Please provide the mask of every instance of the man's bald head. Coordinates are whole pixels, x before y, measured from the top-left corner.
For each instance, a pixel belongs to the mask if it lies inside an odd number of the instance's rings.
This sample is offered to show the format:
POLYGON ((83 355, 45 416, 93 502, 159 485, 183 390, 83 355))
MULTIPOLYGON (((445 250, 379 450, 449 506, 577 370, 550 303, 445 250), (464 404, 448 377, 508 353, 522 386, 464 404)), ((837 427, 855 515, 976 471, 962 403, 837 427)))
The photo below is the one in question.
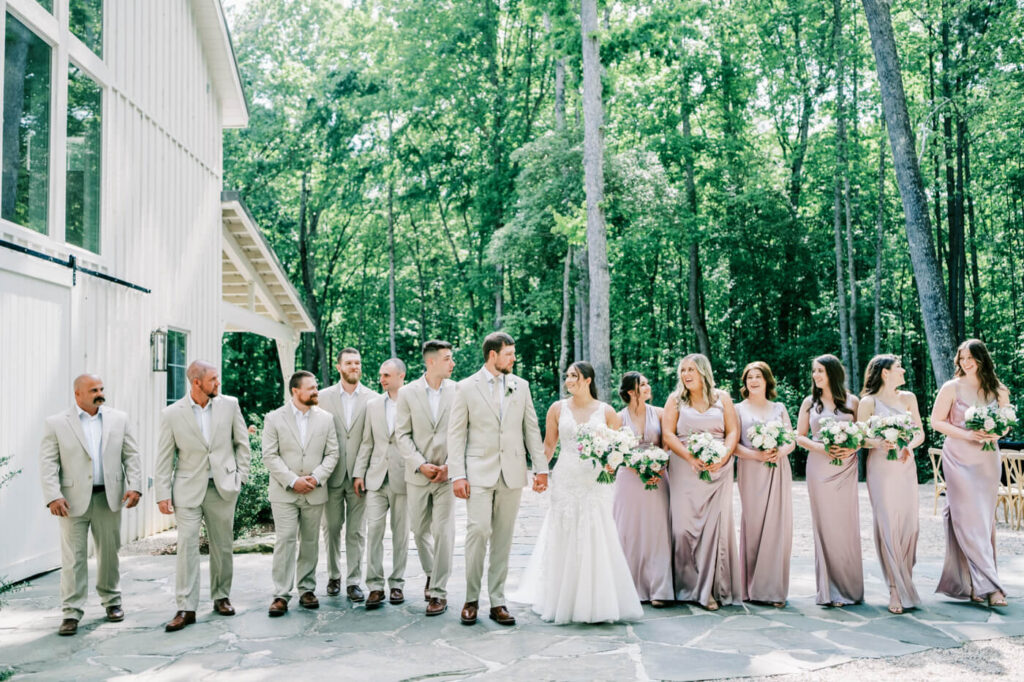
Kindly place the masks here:
POLYGON ((104 389, 102 380, 99 376, 86 373, 75 378, 73 385, 76 403, 81 409, 91 415, 95 415, 100 406, 105 402, 104 389))
POLYGON ((187 367, 186 376, 190 383, 197 380, 202 381, 208 372, 216 372, 216 367, 209 363, 201 360, 195 360, 187 367))
POLYGON ((208 401, 219 394, 220 380, 216 366, 201 360, 196 360, 189 365, 186 371, 186 376, 190 385, 190 391, 193 401, 204 408, 208 401))

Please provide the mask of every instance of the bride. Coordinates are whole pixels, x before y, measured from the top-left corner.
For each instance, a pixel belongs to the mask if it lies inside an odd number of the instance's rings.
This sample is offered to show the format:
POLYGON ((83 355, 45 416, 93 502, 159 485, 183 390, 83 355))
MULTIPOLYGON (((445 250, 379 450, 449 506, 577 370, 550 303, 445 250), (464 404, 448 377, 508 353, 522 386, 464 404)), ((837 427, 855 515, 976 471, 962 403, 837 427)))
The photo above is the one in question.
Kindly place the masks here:
POLYGON ((599 471, 591 460, 580 460, 576 438, 577 425, 585 423, 620 428, 621 420, 612 407, 597 400, 593 366, 585 362, 575 362, 566 372, 565 387, 571 398, 553 403, 548 412, 546 422, 545 455, 551 460, 556 443, 560 443, 560 454, 551 477, 550 504, 536 545, 513 600, 532 604, 532 608, 543 620, 564 623, 574 622, 593 623, 640 619, 643 612, 612 516, 613 486, 596 482, 599 471))

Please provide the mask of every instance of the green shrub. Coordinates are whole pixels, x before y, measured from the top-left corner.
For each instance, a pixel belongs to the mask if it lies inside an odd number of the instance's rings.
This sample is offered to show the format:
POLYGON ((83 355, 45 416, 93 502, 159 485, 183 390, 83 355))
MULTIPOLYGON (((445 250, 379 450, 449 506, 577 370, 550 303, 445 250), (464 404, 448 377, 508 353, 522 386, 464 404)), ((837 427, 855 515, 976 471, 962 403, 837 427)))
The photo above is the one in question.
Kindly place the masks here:
POLYGON ((263 462, 261 444, 262 418, 251 414, 249 423, 255 427, 255 431, 250 433, 250 444, 252 455, 248 480, 242 488, 236 503, 234 526, 234 536, 238 538, 273 522, 271 508, 268 496, 269 473, 263 462))

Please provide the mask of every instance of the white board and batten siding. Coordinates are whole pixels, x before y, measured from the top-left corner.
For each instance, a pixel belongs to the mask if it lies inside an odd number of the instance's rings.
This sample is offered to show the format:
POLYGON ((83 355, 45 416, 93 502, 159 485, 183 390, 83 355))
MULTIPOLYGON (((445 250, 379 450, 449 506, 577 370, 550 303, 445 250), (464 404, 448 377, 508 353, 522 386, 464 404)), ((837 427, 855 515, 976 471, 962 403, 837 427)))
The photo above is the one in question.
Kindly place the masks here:
MULTIPOLYGON (((73 405, 72 378, 83 372, 98 373, 105 382, 108 406, 128 411, 140 445, 144 477, 143 503, 122 515, 123 540, 127 541, 171 527, 174 519, 158 513, 152 486, 160 411, 166 403, 166 373, 151 371, 150 333, 157 328, 187 331, 188 360, 200 358, 219 364, 221 356, 221 212, 223 127, 245 125, 245 103, 240 88, 225 94, 225 54, 234 63, 225 28, 210 23, 224 20, 218 0, 105 0, 102 60, 67 33, 67 0, 54 0, 54 26, 29 21, 46 13, 32 0, 0 0, 1 6, 54 46, 52 137, 62 138, 67 106, 66 86, 68 54, 103 87, 101 237, 99 255, 63 242, 63 228, 46 235, 0 220, 0 238, 62 258, 74 253, 80 264, 152 290, 148 294, 79 273, 73 286, 70 270, 0 248, 0 453, 13 456, 22 473, 0 491, 0 576, 19 579, 59 565, 57 522, 45 508, 38 479, 38 451, 43 418, 73 405), (225 43, 218 45, 217 30, 222 30, 225 43)), ((63 223, 63 151, 51 151, 50 224, 63 223)))

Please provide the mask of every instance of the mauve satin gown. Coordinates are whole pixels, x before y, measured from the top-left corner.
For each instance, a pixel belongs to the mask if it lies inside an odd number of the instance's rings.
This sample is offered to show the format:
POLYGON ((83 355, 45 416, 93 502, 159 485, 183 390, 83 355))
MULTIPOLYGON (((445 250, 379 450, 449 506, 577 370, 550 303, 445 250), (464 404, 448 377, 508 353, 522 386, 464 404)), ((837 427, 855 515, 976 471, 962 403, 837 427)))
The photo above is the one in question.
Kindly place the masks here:
MULTIPOLYGON (((883 573, 889 586, 895 587, 903 607, 916 607, 920 605, 920 598, 912 580, 919 530, 919 511, 916 463, 912 456, 903 461, 888 459, 889 449, 882 447, 869 450, 866 466, 866 479, 874 517, 874 542, 883 573)), ((882 417, 909 414, 906 410, 885 404, 874 395, 875 414, 882 417)))
MULTIPOLYGON (((656 489, 647 490, 635 471, 626 467, 618 469, 614 491, 613 514, 622 547, 641 601, 660 600, 673 600, 672 551, 669 518, 669 490, 665 472, 656 489)), ((644 435, 640 443, 660 448, 662 444, 660 420, 655 407, 646 405, 644 434, 640 434, 630 418, 627 407, 619 413, 624 425, 628 426, 639 436, 644 435)))
MULTIPOLYGON (((946 555, 942 573, 936 591, 954 598, 969 599, 973 590, 975 596, 984 597, 998 590, 1005 594, 997 573, 995 538, 995 509, 1000 479, 1001 460, 998 451, 982 451, 981 444, 947 436, 942 449, 942 469, 947 486, 943 515, 946 532, 946 555)), ((967 404, 957 397, 952 405, 948 420, 952 424, 963 429, 967 404)))
MULTIPOLYGON (((768 467, 765 463, 747 459, 737 459, 737 482, 742 508, 740 524, 739 557, 743 600, 770 603, 783 603, 787 601, 793 533, 792 494, 792 473, 788 456, 779 458, 776 468, 768 467)), ((766 420, 754 415, 745 400, 736 406, 741 429, 741 444, 754 450, 747 435, 748 429, 758 423, 775 420, 784 423, 784 406, 780 402, 772 403, 772 415, 766 420)))
MULTIPOLYGON (((816 604, 825 605, 834 603, 851 604, 863 602, 864 593, 863 563, 860 539, 858 489, 858 457, 854 455, 848 458, 839 466, 831 464, 831 456, 814 452, 808 454, 806 473, 815 548, 816 604)), ((819 414, 817 406, 812 405, 809 414, 810 432, 814 441, 820 442, 821 421, 828 418, 844 421, 854 421, 854 415, 846 412, 837 413, 825 406, 819 414)), ((853 396, 847 398, 846 406, 852 410, 853 396)))
MULTIPOLYGON (((711 475, 712 481, 702 481, 687 461, 674 456, 669 473, 674 585, 677 600, 695 602, 705 607, 713 596, 719 604, 730 604, 740 599, 740 577, 732 511, 733 467, 731 462, 711 475)), ((724 413, 720 401, 703 413, 680 403, 676 431, 685 446, 686 439, 694 432, 711 432, 717 438, 724 439, 724 413)))

